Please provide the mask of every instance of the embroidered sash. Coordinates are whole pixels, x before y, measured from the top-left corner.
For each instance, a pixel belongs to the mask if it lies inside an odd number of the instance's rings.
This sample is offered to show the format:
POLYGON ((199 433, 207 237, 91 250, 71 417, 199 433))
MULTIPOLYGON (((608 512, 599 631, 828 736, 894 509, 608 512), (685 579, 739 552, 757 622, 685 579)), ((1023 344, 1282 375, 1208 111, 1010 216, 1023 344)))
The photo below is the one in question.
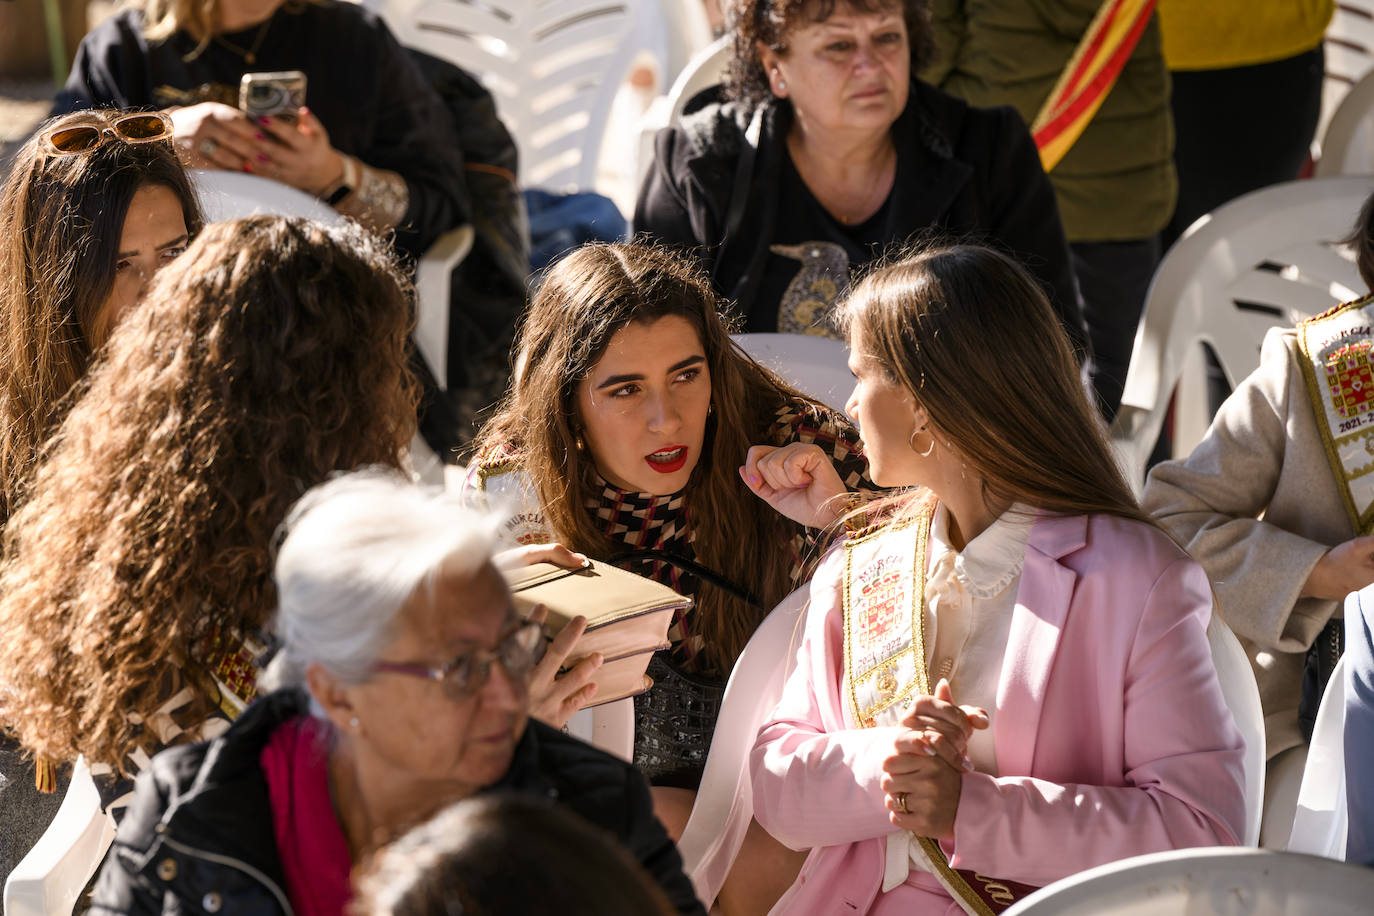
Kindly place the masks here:
MULTIPOLYGON (((899 724, 905 714, 910 696, 930 693, 925 640, 925 587, 928 536, 933 513, 927 511, 914 518, 847 541, 842 595, 846 710, 849 726, 867 728, 899 724)), ((901 830, 887 838, 887 857, 882 890, 888 892, 906 881, 912 859, 933 875, 969 916, 994 916, 1036 889, 1030 886, 952 868, 937 841, 901 830)))
POLYGON ((1297 325, 1297 339, 1311 404, 1333 474, 1338 482, 1347 513, 1357 534, 1370 534, 1374 527, 1374 351, 1374 295, 1339 306, 1297 325))

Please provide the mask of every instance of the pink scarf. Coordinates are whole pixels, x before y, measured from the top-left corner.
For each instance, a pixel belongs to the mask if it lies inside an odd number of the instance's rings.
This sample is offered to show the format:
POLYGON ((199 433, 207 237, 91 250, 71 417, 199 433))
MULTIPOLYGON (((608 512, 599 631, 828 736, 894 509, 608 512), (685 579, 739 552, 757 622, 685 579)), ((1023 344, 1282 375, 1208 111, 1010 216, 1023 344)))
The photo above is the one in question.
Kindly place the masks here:
POLYGON ((328 771, 328 728, 310 716, 284 723, 275 730, 259 757, 268 788, 278 852, 291 905, 299 916, 341 916, 352 895, 350 876, 352 862, 346 838, 332 805, 328 771))

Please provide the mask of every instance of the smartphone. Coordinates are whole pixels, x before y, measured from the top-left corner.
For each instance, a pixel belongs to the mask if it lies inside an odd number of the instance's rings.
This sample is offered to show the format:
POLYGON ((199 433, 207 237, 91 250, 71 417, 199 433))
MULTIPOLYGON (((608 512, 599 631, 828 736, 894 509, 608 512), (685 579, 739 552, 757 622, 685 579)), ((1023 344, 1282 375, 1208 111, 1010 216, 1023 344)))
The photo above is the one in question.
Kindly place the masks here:
POLYGON ((269 116, 294 124, 298 118, 298 110, 305 104, 307 79, 302 70, 245 73, 240 81, 239 108, 252 119, 269 116))

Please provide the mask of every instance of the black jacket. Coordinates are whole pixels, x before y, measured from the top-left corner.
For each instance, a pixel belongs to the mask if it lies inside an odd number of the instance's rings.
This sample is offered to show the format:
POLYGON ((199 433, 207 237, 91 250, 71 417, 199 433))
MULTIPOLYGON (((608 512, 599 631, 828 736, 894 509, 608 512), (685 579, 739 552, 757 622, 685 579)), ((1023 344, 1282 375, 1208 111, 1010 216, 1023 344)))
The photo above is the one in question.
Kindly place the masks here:
MULTIPOLYGON (((92 913, 165 914, 216 912, 223 914, 288 914, 292 913, 276 847, 267 785, 259 765, 260 754, 278 725, 308 712, 304 693, 284 689, 259 700, 223 735, 211 742, 170 749, 159 754, 138 778, 136 791, 97 883, 92 913)), ((631 765, 531 719, 505 777, 487 791, 514 792, 556 800, 612 834, 653 877, 681 913, 706 916, 685 875, 677 850, 652 812, 647 783, 631 765)))
MULTIPOLYGON (((1032 138, 1014 108, 976 108, 918 80, 913 80, 907 106, 892 127, 901 173, 893 205, 898 230, 892 243, 934 230, 962 239, 977 239, 1011 252, 1041 281, 1081 358, 1089 352, 1081 305, 1053 189, 1041 166, 1032 138)), ((793 116, 791 104, 775 100, 762 107, 755 146, 748 138, 752 115, 736 103, 722 101, 719 87, 712 87, 689 102, 680 125, 659 132, 654 160, 637 201, 634 228, 658 240, 700 250, 719 293, 736 302, 745 313, 753 311, 753 292, 774 235, 779 189, 779 170, 793 116)))
POLYGON ((417 259, 441 233, 471 220, 471 203, 464 185, 463 157, 459 139, 436 92, 375 13, 350 2, 333 1, 284 7, 275 13, 265 31, 259 26, 220 37, 241 48, 260 43, 253 66, 220 42, 212 42, 196 55, 197 42, 181 30, 162 42, 147 41, 141 11, 129 8, 111 17, 83 38, 66 84, 55 100, 53 114, 88 108, 162 108, 208 100, 236 104, 240 77, 247 71, 303 70, 308 79, 306 103, 327 129, 332 146, 372 166, 397 172, 407 183, 410 206, 396 230, 396 247, 417 259))

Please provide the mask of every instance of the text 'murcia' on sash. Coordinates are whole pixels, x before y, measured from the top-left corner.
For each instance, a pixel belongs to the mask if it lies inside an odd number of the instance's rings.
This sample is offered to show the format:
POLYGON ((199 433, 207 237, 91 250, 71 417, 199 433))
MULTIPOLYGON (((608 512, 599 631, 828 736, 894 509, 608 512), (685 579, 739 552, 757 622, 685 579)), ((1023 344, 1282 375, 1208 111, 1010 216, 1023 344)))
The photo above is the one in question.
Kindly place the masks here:
MULTIPOLYGON (((931 693, 927 669, 925 626, 925 587, 928 539, 933 511, 928 509, 917 516, 851 539, 845 543, 845 565, 842 595, 845 676, 843 687, 847 724, 855 729, 899 725, 914 696, 931 693)), ((937 841, 897 830, 887 838, 887 856, 882 889, 885 893, 906 882, 912 861, 934 876, 964 911, 972 916, 994 916, 1036 889, 1030 886, 952 868, 937 841)))
POLYGON ((1366 297, 1332 309, 1298 325, 1297 336, 1309 397, 1328 458, 1354 530, 1361 534, 1369 534, 1374 520, 1374 360, 1370 359, 1374 343, 1374 297, 1366 297))

